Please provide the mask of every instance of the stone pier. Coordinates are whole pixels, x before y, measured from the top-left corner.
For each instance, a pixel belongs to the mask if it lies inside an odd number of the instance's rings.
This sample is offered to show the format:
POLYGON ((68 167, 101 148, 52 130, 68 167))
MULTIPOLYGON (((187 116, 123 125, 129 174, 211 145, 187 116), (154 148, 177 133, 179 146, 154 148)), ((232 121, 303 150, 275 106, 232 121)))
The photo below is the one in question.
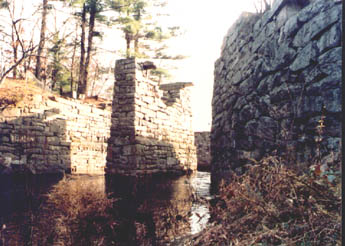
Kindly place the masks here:
POLYGON ((116 61, 115 74, 114 98, 112 107, 113 109, 111 121, 111 133, 108 143, 106 170, 107 174, 136 175, 140 175, 160 173, 174 173, 181 174, 196 170, 197 165, 196 150, 194 143, 194 134, 192 128, 192 115, 190 101, 190 88, 193 84, 189 82, 183 82, 159 85, 157 82, 148 79, 148 69, 144 62, 134 58, 120 60, 116 61))

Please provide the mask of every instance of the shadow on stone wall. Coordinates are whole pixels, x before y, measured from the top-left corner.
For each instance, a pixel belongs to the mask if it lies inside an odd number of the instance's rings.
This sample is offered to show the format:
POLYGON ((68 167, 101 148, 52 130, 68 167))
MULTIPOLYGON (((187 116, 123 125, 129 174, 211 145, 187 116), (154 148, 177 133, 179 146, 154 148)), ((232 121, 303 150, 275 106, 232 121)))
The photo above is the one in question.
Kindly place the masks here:
POLYGON ((210 133, 209 131, 205 132, 195 132, 194 135, 194 141, 196 146, 197 160, 197 170, 200 171, 210 171, 211 169, 211 165, 210 140, 210 133))
POLYGON ((64 119, 55 117, 57 114, 55 109, 49 109, 42 114, 38 113, 9 120, 7 119, 0 123, 0 131, 1 135, 0 142, 0 174, 23 173, 39 174, 42 173, 59 173, 70 172, 71 164, 70 143, 66 141, 66 123, 64 119))
POLYGON ((115 76, 114 97, 112 106, 111 127, 110 137, 108 141, 107 163, 106 172, 108 173, 128 175, 134 176, 139 175, 148 175, 156 173, 184 173, 196 168, 196 162, 195 147, 193 144, 193 133, 191 128, 188 124, 191 118, 191 113, 189 107, 189 101, 188 90, 184 91, 185 87, 191 86, 191 83, 177 83, 158 86, 158 83, 148 80, 142 67, 142 63, 134 59, 125 59, 116 61, 115 70, 115 76), (173 104, 168 106, 168 102, 173 104))
POLYGON ((7 223, 9 218, 26 223, 31 220, 28 217, 28 211, 38 207, 41 201, 41 195, 50 189, 49 187, 59 181, 63 176, 66 171, 70 171, 70 144, 65 141, 65 121, 62 119, 49 119, 55 115, 53 108, 43 114, 34 114, 27 116, 15 118, 11 120, 5 120, 0 123, 0 226, 7 223))

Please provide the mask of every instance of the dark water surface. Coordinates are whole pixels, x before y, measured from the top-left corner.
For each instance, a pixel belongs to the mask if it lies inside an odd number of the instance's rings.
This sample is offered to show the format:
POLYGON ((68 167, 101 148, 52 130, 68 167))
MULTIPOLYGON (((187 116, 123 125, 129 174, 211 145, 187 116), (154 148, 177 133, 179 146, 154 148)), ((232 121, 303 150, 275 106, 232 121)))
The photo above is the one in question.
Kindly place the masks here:
POLYGON ((17 177, 0 177, 0 227, 0 245, 159 245, 178 245, 179 239, 199 232, 207 225, 209 217, 208 206, 201 200, 210 199, 210 175, 206 172, 200 172, 191 176, 173 177, 161 176, 148 179, 139 179, 109 176, 93 176, 39 177, 34 178, 25 176, 17 177))

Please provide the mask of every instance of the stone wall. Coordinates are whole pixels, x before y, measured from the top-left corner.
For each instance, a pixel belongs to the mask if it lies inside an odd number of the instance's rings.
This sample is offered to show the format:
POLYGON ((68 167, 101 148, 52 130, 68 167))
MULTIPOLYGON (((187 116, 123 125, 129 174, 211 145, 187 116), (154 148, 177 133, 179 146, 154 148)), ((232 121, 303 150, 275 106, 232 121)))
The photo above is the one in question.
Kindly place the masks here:
POLYGON ((197 151, 197 160, 198 170, 203 171, 209 171, 211 167, 211 161, 210 142, 210 134, 209 130, 204 132, 195 132, 195 143, 197 151))
POLYGON ((182 83, 164 84, 159 86, 157 82, 152 81, 147 78, 149 71, 144 69, 143 63, 135 59, 125 59, 116 62, 115 73, 116 80, 114 90, 113 111, 112 115, 111 136, 108 143, 107 172, 113 174, 137 175, 165 172, 176 172, 180 173, 196 169, 196 150, 194 144, 194 134, 192 130, 190 98, 189 96, 191 83, 182 83))
POLYGON ((107 146, 107 141, 109 137, 110 121, 111 112, 107 110, 103 110, 72 100, 68 100, 56 96, 28 95, 24 102, 19 103, 18 105, 5 108, 0 114, 0 173, 7 173, 23 171, 28 171, 34 173, 52 173, 70 171, 73 173, 104 173, 105 162, 107 146))
POLYGON ((266 11, 263 15, 244 13, 230 29, 224 40, 221 56, 215 63, 215 79, 212 105, 213 109, 211 139, 212 173, 225 173, 232 170, 242 173, 243 164, 248 163, 251 158, 258 159, 276 150, 278 154, 287 153, 298 162, 306 162, 318 156, 318 143, 319 135, 317 128, 322 118, 324 127, 320 144, 321 156, 325 162, 332 153, 334 158, 339 157, 341 140, 341 77, 342 71, 341 22, 342 6, 341 1, 333 0, 298 1, 276 0, 271 10, 266 11))

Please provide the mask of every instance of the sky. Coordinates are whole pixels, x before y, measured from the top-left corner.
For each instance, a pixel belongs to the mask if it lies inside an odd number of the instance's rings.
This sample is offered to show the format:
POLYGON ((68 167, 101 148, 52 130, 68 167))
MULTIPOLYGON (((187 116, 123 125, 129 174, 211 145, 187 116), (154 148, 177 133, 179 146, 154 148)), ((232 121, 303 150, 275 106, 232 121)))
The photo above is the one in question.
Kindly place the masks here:
POLYGON ((185 61, 181 61, 181 65, 175 75, 177 81, 189 81, 194 83, 194 87, 192 87, 192 97, 193 127, 194 131, 209 131, 211 126, 211 118, 212 112, 211 105, 213 89, 213 81, 214 63, 220 57, 221 47, 225 36, 228 30, 237 19, 241 13, 246 11, 255 12, 254 0, 242 0, 238 1, 232 0, 215 0, 211 1, 199 0, 172 0, 168 5, 171 16, 177 24, 186 29, 186 34, 174 43, 173 47, 179 52, 190 56, 185 61))

